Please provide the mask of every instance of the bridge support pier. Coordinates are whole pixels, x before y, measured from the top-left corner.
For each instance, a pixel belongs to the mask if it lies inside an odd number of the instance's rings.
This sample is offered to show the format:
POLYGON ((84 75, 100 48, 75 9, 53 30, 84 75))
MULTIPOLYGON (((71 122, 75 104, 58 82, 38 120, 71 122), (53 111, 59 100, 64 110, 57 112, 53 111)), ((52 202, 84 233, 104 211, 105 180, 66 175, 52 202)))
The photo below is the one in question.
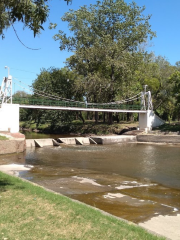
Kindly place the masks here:
POLYGON ((147 110, 146 113, 139 113, 139 126, 140 130, 142 130, 147 129, 148 131, 152 130, 153 127, 157 127, 163 125, 165 122, 161 119, 151 110, 147 110))
POLYGON ((0 131, 7 131, 11 133, 18 133, 19 131, 19 104, 7 104, 5 103, 0 105, 0 131))

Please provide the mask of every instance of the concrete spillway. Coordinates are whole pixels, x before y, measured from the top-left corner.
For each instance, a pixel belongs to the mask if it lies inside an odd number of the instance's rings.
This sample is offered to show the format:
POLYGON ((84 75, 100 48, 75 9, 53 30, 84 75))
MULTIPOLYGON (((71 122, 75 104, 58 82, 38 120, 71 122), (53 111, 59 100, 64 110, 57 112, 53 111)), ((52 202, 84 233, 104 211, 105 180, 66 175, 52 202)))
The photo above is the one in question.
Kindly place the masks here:
POLYGON ((51 139, 27 139, 26 142, 26 147, 34 147, 55 146, 60 146, 61 144, 70 145, 79 145, 100 144, 104 144, 102 145, 109 144, 124 143, 133 142, 137 142, 141 143, 145 142, 152 143, 165 143, 180 144, 180 135, 166 135, 144 134, 140 134, 135 136, 131 135, 108 136, 103 136, 85 137, 65 138, 58 138, 57 140, 51 139))
POLYGON ((57 141, 53 139, 27 139, 26 142, 26 147, 35 147, 54 146, 58 146, 62 144, 71 145, 80 145, 99 144, 109 144, 127 142, 136 142, 136 136, 126 136, 123 135, 119 136, 108 136, 86 137, 68 138, 58 138, 57 141))

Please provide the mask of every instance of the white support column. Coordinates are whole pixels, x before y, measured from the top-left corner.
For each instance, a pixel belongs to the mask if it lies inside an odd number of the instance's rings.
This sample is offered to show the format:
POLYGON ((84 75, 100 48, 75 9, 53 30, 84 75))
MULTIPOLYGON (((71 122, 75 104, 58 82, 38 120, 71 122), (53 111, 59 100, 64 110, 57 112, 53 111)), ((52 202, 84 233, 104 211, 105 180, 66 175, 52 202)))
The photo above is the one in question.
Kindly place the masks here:
POLYGON ((19 132, 19 104, 1 104, 0 107, 0 131, 8 131, 12 133, 16 133, 19 132))
POLYGON ((156 115, 152 112, 154 111, 148 110, 147 109, 146 113, 139 113, 139 126, 140 130, 145 130, 150 131, 152 128, 153 123, 154 119, 154 115, 156 115))
POLYGON ((147 128, 147 132, 148 131, 152 130, 153 127, 157 127, 163 125, 165 122, 161 119, 151 110, 147 110, 147 112, 145 113, 139 113, 139 126, 140 130, 146 130, 147 128))

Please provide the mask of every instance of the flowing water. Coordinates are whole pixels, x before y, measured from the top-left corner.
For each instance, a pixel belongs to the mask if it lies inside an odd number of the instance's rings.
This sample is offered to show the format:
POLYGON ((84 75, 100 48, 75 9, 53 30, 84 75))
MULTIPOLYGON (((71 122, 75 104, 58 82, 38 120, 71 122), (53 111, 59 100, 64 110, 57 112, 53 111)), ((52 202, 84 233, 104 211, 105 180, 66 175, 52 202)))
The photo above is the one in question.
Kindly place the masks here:
POLYGON ((180 145, 157 145, 129 143, 127 144, 101 145, 63 145, 59 147, 29 148, 24 154, 4 155, 0 155, 0 164, 20 163, 35 166, 29 171, 20 172, 20 176, 48 188, 65 195, 106 211, 117 216, 137 223, 145 221, 157 215, 175 215, 180 213, 180 145))

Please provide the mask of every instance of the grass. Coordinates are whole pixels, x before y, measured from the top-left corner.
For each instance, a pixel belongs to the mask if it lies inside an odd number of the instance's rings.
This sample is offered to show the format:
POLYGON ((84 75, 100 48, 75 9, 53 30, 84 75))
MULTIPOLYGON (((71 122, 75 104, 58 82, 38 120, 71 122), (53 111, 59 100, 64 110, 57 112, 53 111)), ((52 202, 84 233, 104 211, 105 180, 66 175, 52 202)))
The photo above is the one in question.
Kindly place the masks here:
POLYGON ((143 229, 132 224, 129 224, 113 217, 103 214, 99 211, 74 201, 64 196, 47 191, 42 188, 14 177, 12 177, 0 172, 0 207, 1 211, 0 216, 0 239, 13 240, 42 240, 46 239, 51 240, 65 240, 76 239, 89 240, 87 239, 120 240, 142 240, 159 240, 165 238, 158 237, 147 232, 143 229))
POLYGON ((1 136, 0 134, 0 140, 8 140, 8 138, 4 136, 1 136))
POLYGON ((180 123, 178 122, 174 122, 176 123, 167 124, 167 123, 159 127, 154 129, 154 130, 158 130, 162 132, 176 132, 180 131, 180 123))

